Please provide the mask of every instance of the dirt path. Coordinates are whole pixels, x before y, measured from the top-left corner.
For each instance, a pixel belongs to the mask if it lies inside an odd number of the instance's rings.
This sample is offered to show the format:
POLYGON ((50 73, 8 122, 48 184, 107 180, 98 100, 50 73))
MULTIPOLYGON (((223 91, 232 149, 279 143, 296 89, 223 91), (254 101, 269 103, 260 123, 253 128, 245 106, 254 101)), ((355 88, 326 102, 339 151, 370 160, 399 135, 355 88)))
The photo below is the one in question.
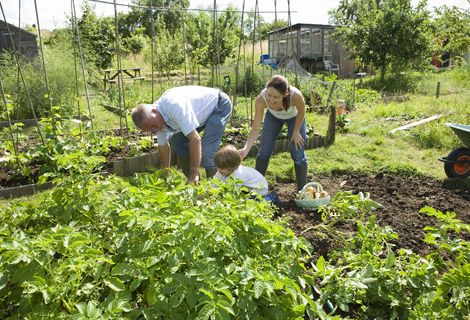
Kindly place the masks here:
MULTIPOLYGON (((430 206, 443 212, 452 211, 457 213, 457 218, 470 224, 470 190, 466 188, 458 188, 448 182, 444 182, 428 177, 414 177, 402 175, 395 175, 384 173, 373 175, 356 173, 352 174, 339 174, 320 178, 319 181, 325 189, 332 195, 337 191, 370 192, 372 200, 382 203, 383 207, 374 211, 380 225, 388 225, 400 236, 396 242, 397 248, 408 248, 417 253, 424 254, 429 250, 429 246, 421 240, 425 237, 423 227, 435 224, 435 219, 419 212, 422 207, 430 206)), ((319 224, 321 218, 318 213, 310 210, 298 208, 293 200, 296 195, 294 182, 290 183, 279 183, 274 186, 282 201, 281 215, 291 218, 290 225, 296 233, 300 234, 309 240, 314 246, 315 255, 326 255, 338 244, 328 237, 319 237, 317 232, 305 230, 319 224)), ((338 230, 347 232, 356 229, 355 222, 335 225, 338 230)))

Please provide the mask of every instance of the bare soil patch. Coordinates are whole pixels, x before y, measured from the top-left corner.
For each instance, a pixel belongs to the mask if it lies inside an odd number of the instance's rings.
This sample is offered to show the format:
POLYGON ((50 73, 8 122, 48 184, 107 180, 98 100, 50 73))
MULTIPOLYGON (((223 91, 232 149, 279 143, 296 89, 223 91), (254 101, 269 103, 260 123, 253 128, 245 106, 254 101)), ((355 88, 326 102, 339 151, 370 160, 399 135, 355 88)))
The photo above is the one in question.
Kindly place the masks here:
MULTIPOLYGON (((422 228, 429 225, 435 225, 435 219, 419 212, 422 207, 429 206, 443 212, 450 211, 455 212, 458 219, 470 224, 470 189, 448 180, 441 181, 430 177, 421 177, 381 173, 368 175, 364 173, 352 173, 350 174, 335 174, 317 179, 332 196, 336 191, 370 192, 372 199, 384 206, 371 213, 377 216, 378 223, 383 226, 389 226, 400 236, 396 242, 396 248, 405 248, 413 250, 413 252, 424 255, 431 249, 423 240, 425 233, 422 228)), ((298 208, 293 200, 296 194, 295 183, 293 182, 277 183, 274 188, 282 200, 280 214, 290 219, 289 224, 296 234, 301 235, 311 242, 314 247, 315 255, 322 255, 326 258, 331 251, 340 244, 332 237, 318 237, 319 232, 314 232, 316 226, 320 225, 321 219, 319 212, 298 208)), ((355 220, 335 225, 335 229, 346 233, 356 230, 355 220)), ((465 239, 470 235, 464 235, 465 239)))

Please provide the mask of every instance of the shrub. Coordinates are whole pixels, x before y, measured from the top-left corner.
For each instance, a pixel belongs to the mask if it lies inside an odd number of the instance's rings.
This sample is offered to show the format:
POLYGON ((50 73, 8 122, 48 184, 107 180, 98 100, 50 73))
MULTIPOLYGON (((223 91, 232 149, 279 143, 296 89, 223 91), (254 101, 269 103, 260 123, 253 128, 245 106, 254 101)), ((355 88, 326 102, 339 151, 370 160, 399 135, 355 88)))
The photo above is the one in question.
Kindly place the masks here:
POLYGON ((454 134, 451 131, 448 127, 444 126, 442 122, 438 122, 434 123, 430 123, 426 125, 419 127, 415 128, 411 134, 411 137, 414 142, 418 144, 421 148, 426 149, 436 148, 441 149, 452 147, 457 147, 460 143, 459 138, 454 134))
MULTIPOLYGON (((12 109, 10 112, 12 118, 19 119, 32 118, 31 106, 28 97, 28 93, 32 104, 38 117, 44 116, 50 114, 50 105, 44 75, 43 68, 39 60, 28 61, 26 60, 21 60, 20 65, 27 91, 26 91, 22 81, 18 82, 18 68, 15 59, 8 54, 3 54, 1 58, 3 66, 0 70, 0 77, 2 80, 5 92, 11 97, 12 109)), ((61 115, 71 115, 73 108, 76 94, 75 81, 75 73, 74 69, 73 58, 69 50, 57 48, 46 50, 46 68, 50 93, 53 106, 59 106, 61 115)), ((6 119, 5 115, 1 118, 6 119)))
POLYGON ((262 73, 259 69, 261 67, 255 66, 253 74, 250 66, 246 68, 244 72, 240 74, 239 78, 239 82, 237 90, 242 96, 245 92, 249 95, 252 91, 255 95, 265 88, 265 81, 263 80, 262 73))

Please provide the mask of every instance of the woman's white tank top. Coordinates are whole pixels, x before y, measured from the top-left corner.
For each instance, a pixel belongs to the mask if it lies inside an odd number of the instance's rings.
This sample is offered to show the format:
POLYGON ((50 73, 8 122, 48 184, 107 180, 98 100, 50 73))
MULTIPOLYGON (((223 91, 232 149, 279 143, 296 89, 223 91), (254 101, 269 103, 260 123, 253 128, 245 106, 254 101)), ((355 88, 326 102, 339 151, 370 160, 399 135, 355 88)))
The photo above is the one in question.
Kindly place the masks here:
POLYGON ((281 111, 272 109, 269 105, 268 102, 266 95, 266 88, 262 90, 261 95, 264 99, 268 110, 272 115, 279 119, 285 120, 290 119, 296 116, 298 112, 297 107, 292 105, 292 97, 294 92, 298 91, 298 89, 294 87, 291 87, 291 92, 289 104, 289 108, 286 110, 282 109, 281 111))

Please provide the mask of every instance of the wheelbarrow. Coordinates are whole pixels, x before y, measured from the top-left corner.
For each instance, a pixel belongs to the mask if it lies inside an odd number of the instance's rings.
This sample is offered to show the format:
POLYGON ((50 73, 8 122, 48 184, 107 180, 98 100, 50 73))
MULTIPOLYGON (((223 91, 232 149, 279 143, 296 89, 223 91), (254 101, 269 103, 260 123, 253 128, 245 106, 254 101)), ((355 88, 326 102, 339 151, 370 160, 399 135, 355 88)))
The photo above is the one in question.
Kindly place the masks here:
POLYGON ((460 147, 450 152, 448 156, 439 158, 440 161, 444 162, 444 169, 447 176, 451 178, 465 178, 470 176, 470 125, 457 124, 451 123, 446 123, 447 127, 448 125, 460 139, 466 147, 460 147))

